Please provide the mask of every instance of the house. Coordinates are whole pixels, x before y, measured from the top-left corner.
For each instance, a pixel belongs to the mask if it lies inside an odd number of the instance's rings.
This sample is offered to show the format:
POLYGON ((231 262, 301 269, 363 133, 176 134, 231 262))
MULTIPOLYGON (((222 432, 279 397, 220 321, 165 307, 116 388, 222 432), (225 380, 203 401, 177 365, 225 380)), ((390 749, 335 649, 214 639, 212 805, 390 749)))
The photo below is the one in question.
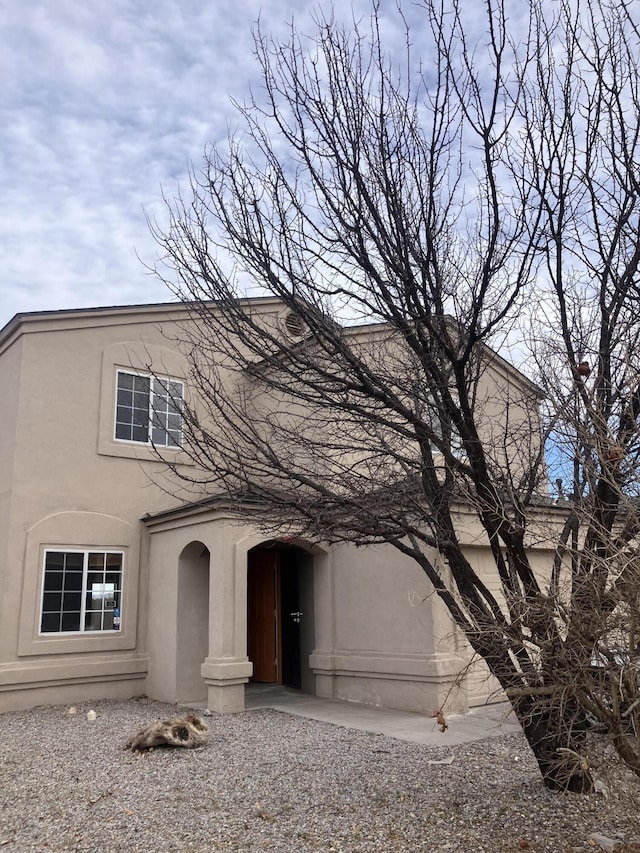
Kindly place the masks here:
MULTIPOLYGON (((248 680, 284 683, 318 695, 430 713, 445 703, 449 709, 462 710, 491 698, 495 687, 479 664, 467 669, 468 649, 417 566, 387 546, 360 548, 283 537, 267 538, 252 521, 249 508, 243 518, 223 498, 196 504, 167 475, 150 443, 182 465, 180 397, 189 393, 189 365, 172 333, 178 325, 194 322, 180 303, 17 314, 0 333, 0 711, 53 703, 146 695, 168 702, 205 702, 216 712, 242 711, 248 680)), ((493 584, 491 555, 478 546, 471 519, 462 524, 470 558, 493 584)), ((254 299, 254 309, 275 321, 287 314, 277 299, 254 299)), ((503 361, 492 367, 516 383, 526 381, 503 361)))

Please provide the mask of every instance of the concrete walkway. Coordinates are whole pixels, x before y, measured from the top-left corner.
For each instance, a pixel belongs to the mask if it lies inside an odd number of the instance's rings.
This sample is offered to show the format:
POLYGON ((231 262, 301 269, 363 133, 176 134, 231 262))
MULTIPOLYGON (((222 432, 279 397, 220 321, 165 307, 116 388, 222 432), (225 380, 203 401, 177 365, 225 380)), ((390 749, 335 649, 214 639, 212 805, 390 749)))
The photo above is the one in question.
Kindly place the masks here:
POLYGON ((447 717, 448 730, 441 734, 435 719, 426 717, 420 714, 380 708, 347 701, 326 699, 304 693, 277 685, 249 684, 245 691, 245 710, 267 708, 349 728, 386 735, 397 739, 421 744, 445 746, 481 740, 486 738, 515 733, 522 731, 508 704, 494 704, 475 709, 465 715, 452 715, 447 717))

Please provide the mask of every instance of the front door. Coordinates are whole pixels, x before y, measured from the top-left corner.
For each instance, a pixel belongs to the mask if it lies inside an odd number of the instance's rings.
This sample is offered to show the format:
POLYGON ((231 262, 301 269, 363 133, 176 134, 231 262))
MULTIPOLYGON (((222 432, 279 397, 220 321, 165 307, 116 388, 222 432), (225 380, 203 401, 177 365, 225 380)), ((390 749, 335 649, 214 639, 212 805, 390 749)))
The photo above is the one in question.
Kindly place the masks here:
POLYGON ((300 611, 297 553, 295 548, 266 548, 253 550, 248 553, 247 572, 247 654, 253 665, 252 681, 282 684, 299 689, 301 685, 300 621, 303 615, 300 611))
POLYGON ((278 551, 253 551, 248 554, 247 596, 248 656, 253 664, 252 681, 273 683, 281 681, 279 661, 279 586, 280 572, 278 551))

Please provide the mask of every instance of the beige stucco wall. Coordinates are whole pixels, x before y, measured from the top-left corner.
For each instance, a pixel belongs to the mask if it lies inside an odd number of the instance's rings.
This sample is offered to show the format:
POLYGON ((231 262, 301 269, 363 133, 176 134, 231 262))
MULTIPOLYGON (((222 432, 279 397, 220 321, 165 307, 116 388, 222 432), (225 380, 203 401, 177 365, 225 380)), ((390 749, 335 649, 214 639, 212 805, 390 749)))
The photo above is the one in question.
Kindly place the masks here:
MULTIPOLYGON (((102 696, 124 697, 144 693, 169 701, 206 699, 216 711, 240 710, 251 665, 247 658, 247 551, 265 541, 266 534, 222 511, 178 514, 143 524, 140 517, 168 509, 191 496, 163 480, 163 469, 150 449, 113 440, 115 378, 117 367, 145 370, 150 364, 161 374, 187 379, 188 366, 173 338, 180 308, 149 308, 45 315, 24 322, 20 334, 0 359, 1 430, 0 467, 0 710, 49 702, 72 702, 102 696), (100 635, 39 636, 43 552, 50 547, 119 548, 126 554, 122 631, 100 635)), ((490 692, 476 675, 465 685, 457 682, 468 653, 418 567, 392 548, 327 547, 320 543, 300 542, 312 564, 313 584, 307 587, 305 609, 313 606, 312 636, 304 636, 304 686, 323 695, 431 713, 443 704, 450 710, 463 710, 490 692)), ((499 368, 486 387, 487 414, 491 413, 499 368)), ((471 546, 477 533, 471 527, 466 535, 471 546)))
POLYGON ((2 593, 0 627, 0 709, 68 698, 101 695, 132 695, 145 692, 147 668, 146 633, 146 530, 139 519, 144 513, 175 504, 177 500, 153 484, 161 475, 161 467, 148 448, 114 442, 113 434, 116 367, 144 369, 150 362, 158 372, 186 378, 187 363, 162 332, 174 324, 165 310, 144 312, 72 313, 24 322, 21 335, 0 360, 0 389, 8 406, 3 406, 0 523, 2 593), (121 548, 125 553, 122 631, 117 634, 38 636, 43 557, 46 546, 85 548, 121 548))
MULTIPOLYGON (((377 411, 378 403, 371 400, 359 400, 365 412, 370 405, 370 420, 364 429, 361 411, 346 412, 339 399, 334 409, 328 406, 324 394, 311 392, 302 399, 288 389, 296 380, 285 373, 275 376, 282 386, 275 388, 261 384, 260 377, 247 376, 243 378, 253 410, 248 413, 255 433, 266 437, 265 442, 285 467, 289 464, 303 472, 319 486, 319 492, 326 489, 338 495, 345 490, 361 494, 375 491, 381 482, 403 481, 408 471, 417 474, 421 452, 418 439, 410 423, 389 410, 377 411), (318 436, 326 436, 326 440, 318 442, 318 436)), ((476 425, 486 451, 490 474, 504 482, 520 483, 523 474, 537 460, 541 437, 539 414, 540 391, 499 357, 484 350, 472 391, 476 425)), ((344 330, 350 345, 363 363, 368 364, 375 375, 388 380, 387 384, 401 401, 404 393, 410 410, 421 396, 428 397, 424 379, 417 389, 414 385, 421 373, 395 330, 377 326, 370 330, 361 327, 344 330)), ((337 370, 330 352, 317 355, 319 365, 326 358, 326 373, 337 370)), ((251 455, 253 435, 245 430, 242 453, 251 455)), ((540 493, 546 493, 546 482, 536 484, 540 493)), ((434 443, 434 466, 438 466, 438 451, 434 443)))
MULTIPOLYGON (((149 535, 140 518, 194 497, 180 490, 150 448, 113 439, 117 368, 152 371, 186 381, 189 369, 176 338, 185 338, 178 323, 189 329, 188 313, 178 304, 43 314, 17 318, 0 332, 0 389, 3 401, 0 417, 3 438, 0 453, 0 710, 45 702, 72 701, 85 697, 134 695, 146 691, 149 662, 147 635, 149 603, 156 604, 156 590, 149 582, 149 535), (121 631, 117 633, 58 635, 39 634, 44 549, 64 546, 77 549, 110 548, 124 551, 125 565, 121 631)), ((172 564, 167 583, 173 584, 173 620, 180 634, 199 637, 197 641, 203 648, 209 631, 175 615, 182 609, 184 590, 176 588, 177 566, 172 564)), ((184 685, 194 678, 192 661, 176 660, 172 674, 162 665, 162 679, 184 685)), ((268 300, 259 309, 276 317, 283 313, 280 305, 268 300)), ((167 457, 184 465, 188 461, 182 452, 166 449, 167 457)), ((207 587, 194 569, 190 579, 202 595, 207 587)), ((162 685, 156 695, 165 695, 170 688, 162 685)), ((220 606, 213 597, 214 612, 220 606)))
POLYGON ((416 563, 389 546, 358 548, 343 545, 333 551, 333 574, 334 618, 332 644, 314 651, 312 662, 316 674, 318 694, 430 714, 446 703, 449 710, 466 711, 466 698, 454 680, 465 662, 451 643, 452 625, 423 573, 416 563))
MULTIPOLYGON (((358 548, 348 546, 330 547, 292 540, 308 552, 313 579, 313 634, 304 645, 303 673, 308 675, 305 688, 320 695, 431 714, 443 705, 450 711, 463 711, 469 707, 466 683, 457 679, 467 660, 468 650, 455 634, 449 617, 418 566, 389 546, 358 548)), ((201 668, 201 696, 214 710, 238 710, 242 707, 244 686, 252 670, 247 657, 247 551, 271 538, 247 522, 241 523, 225 510, 203 510, 150 520, 149 631, 149 693, 167 701, 185 701, 178 677, 198 647, 181 637, 180 616, 175 607, 184 579, 181 557, 198 543, 208 551, 209 626, 209 650, 201 668)), ((304 603, 309 616, 310 601, 304 603)))

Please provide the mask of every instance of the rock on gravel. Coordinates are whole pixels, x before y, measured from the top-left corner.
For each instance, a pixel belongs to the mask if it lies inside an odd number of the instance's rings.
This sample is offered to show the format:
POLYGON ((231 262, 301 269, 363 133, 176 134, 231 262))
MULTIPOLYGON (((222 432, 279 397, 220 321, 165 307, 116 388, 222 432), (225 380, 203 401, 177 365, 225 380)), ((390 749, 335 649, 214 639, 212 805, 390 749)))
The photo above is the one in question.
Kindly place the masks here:
POLYGON ((221 850, 304 852, 308 851, 474 853, 527 850, 531 853, 595 850, 592 833, 632 843, 639 840, 640 784, 619 769, 607 776, 607 797, 552 794, 543 788, 535 763, 521 735, 513 735, 455 747, 425 747, 267 710, 207 718, 211 734, 207 745, 194 750, 160 749, 138 755, 122 748, 128 736, 141 726, 186 710, 144 699, 78 705, 76 714, 67 714, 68 706, 46 707, 0 715, 0 853, 42 851, 53 853, 210 853, 221 850), (86 712, 94 708, 97 719, 88 723, 86 712), (432 763, 453 755, 451 764, 432 763))

